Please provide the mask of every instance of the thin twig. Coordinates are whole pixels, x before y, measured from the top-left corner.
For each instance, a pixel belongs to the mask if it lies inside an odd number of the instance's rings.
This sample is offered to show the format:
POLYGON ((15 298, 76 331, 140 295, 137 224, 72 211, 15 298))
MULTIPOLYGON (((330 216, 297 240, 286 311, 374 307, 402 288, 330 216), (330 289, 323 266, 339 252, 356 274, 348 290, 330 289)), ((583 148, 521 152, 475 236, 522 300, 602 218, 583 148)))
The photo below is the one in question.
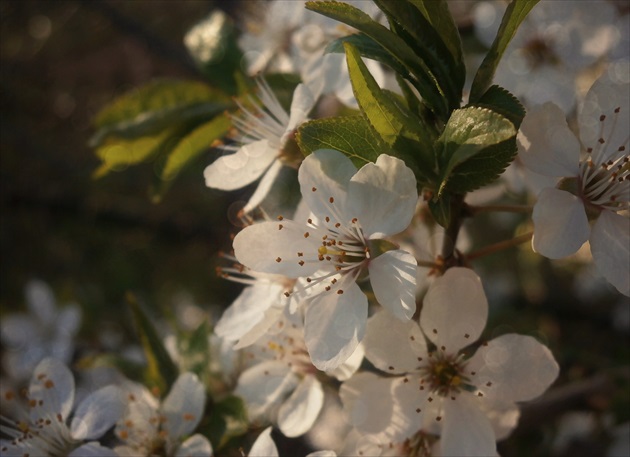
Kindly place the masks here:
POLYGON ((517 245, 521 244, 530 240, 533 236, 533 232, 530 232, 511 239, 499 242, 485 247, 466 255, 466 260, 469 261, 488 255, 498 252, 517 245))

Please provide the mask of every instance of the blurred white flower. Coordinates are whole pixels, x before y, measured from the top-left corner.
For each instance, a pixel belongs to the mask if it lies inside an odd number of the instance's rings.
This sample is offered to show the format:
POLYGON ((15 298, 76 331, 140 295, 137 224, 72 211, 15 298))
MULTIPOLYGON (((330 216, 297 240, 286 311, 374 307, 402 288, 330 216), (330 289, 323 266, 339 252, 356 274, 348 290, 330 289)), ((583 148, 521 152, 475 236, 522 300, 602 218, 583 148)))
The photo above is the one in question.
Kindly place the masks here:
MULTIPOLYGON (((265 2, 264 17, 246 23, 246 29, 240 38, 239 43, 244 52, 245 64, 250 75, 255 75, 261 72, 270 73, 299 73, 302 81, 312 87, 321 87, 321 94, 333 93, 346 105, 356 106, 345 61, 344 54, 324 54, 325 47, 333 40, 357 32, 353 28, 318 13, 304 9, 305 0, 273 0, 265 2)), ((345 2, 359 9, 373 18, 385 17, 372 1, 365 0, 349 0, 345 2)), ((386 76, 378 62, 366 59, 366 64, 377 81, 382 85, 386 76)))
POLYGON ((246 355, 252 365, 242 373, 238 381, 235 394, 241 396, 247 406, 249 420, 256 421, 266 417, 276 423, 284 435, 290 437, 297 437, 309 431, 317 419, 324 403, 325 394, 320 379, 331 375, 340 380, 346 380, 357 370, 363 359, 363 351, 360 346, 344 364, 327 373, 321 372, 312 365, 304 341, 304 329, 298 312, 291 316, 287 313, 255 344, 247 348, 246 355))
POLYGON ((46 283, 38 280, 32 280, 27 285, 25 291, 28 314, 22 313, 11 314, 3 317, 0 327, 0 338, 7 348, 3 357, 3 366, 7 374, 17 380, 23 380, 28 379, 39 362, 47 357, 53 357, 67 364, 71 361, 74 349, 74 338, 79 328, 81 320, 81 311, 78 305, 71 304, 58 309, 52 290, 46 283))
MULTIPOLYGON (((523 22, 507 49, 497 69, 495 82, 514 93, 521 101, 529 105, 552 101, 568 112, 575 105, 576 79, 580 72, 610 52, 617 41, 619 32, 614 24, 616 16, 615 8, 608 2, 599 0, 572 2, 544 0, 534 7, 523 22)), ((507 2, 490 1, 479 3, 474 11, 475 33, 485 45, 490 46, 495 37, 506 7, 507 2)))
POLYGON ((312 92, 305 84, 299 84, 294 91, 290 113, 286 112, 264 79, 259 79, 261 106, 250 96, 249 102, 253 108, 248 108, 239 103, 241 114, 232 116, 233 123, 240 134, 236 145, 223 146, 223 150, 232 153, 218 158, 204 170, 205 183, 209 187, 227 191, 241 188, 262 177, 256 190, 243 210, 245 214, 255 208, 267 195, 283 164, 295 165, 299 160, 295 156, 297 152, 286 149, 298 126, 307 120, 307 116, 314 106, 319 94, 312 92))
POLYGON ((379 312, 369 319, 365 344, 366 358, 379 369, 394 377, 382 377, 367 372, 354 376, 342 386, 340 394, 351 423, 366 435, 371 435, 381 442, 400 442, 421 431, 441 436, 439 455, 451 456, 496 455, 496 440, 505 437, 516 425, 519 414, 516 403, 531 400, 542 394, 557 377, 559 369, 550 351, 532 337, 513 334, 503 335, 481 345, 474 355, 467 360, 461 351, 479 338, 486 324, 488 305, 479 277, 471 270, 455 267, 433 282, 424 300, 419 326, 416 322, 401 322, 385 312, 379 312))
POLYGON ((405 230, 413 216, 417 200, 416 181, 412 172, 401 160, 384 154, 379 156, 376 163, 368 163, 359 170, 340 151, 320 150, 308 156, 300 168, 298 177, 303 198, 313 215, 304 223, 286 220, 280 215, 277 222, 264 222, 247 227, 236 236, 233 243, 236 259, 252 270, 301 279, 294 291, 298 304, 307 299, 305 319, 305 340, 311 358, 318 369, 326 371, 340 365, 352 354, 363 337, 367 315, 367 298, 355 281, 368 275, 377 301, 401 319, 409 319, 415 311, 416 259, 383 238, 405 230))
MULTIPOLYGON (((0 453, 4 456, 22 457, 27 455, 36 456, 49 456, 66 455, 72 457, 87 456, 116 457, 115 451, 102 446, 94 440, 100 437, 111 428, 122 415, 125 409, 124 397, 118 386, 110 385, 93 392, 87 396, 76 406, 68 427, 67 422, 71 415, 75 401, 75 382, 72 374, 65 364, 53 358, 46 358, 37 365, 31 380, 27 396, 27 408, 20 409, 17 421, 1 416, 4 425, 0 425, 0 431, 12 440, 0 440, 0 453)), ((12 403, 20 400, 14 392, 6 391, 2 401, 12 403)))
POLYGON ((128 400, 127 410, 116 426, 115 434, 124 444, 115 448, 116 453, 121 457, 162 455, 168 457, 182 457, 193 455, 200 457, 210 457, 213 453, 211 444, 203 435, 197 434, 190 436, 201 420, 205 407, 206 395, 205 388, 194 373, 184 373, 179 376, 162 402, 151 394, 146 387, 140 384, 129 382, 122 386, 128 400))
POLYGON ((561 179, 555 188, 547 188, 541 191, 533 211, 534 233, 532 243, 533 249, 546 257, 557 259, 574 254, 588 239, 595 264, 601 274, 623 294, 630 296, 630 164, 628 126, 630 122, 630 84, 615 84, 604 78, 599 78, 589 91, 579 111, 579 140, 569 128, 562 110, 551 102, 534 108, 525 117, 518 136, 521 160, 533 171, 540 174, 561 179), (592 227, 589 222, 594 220, 592 227))

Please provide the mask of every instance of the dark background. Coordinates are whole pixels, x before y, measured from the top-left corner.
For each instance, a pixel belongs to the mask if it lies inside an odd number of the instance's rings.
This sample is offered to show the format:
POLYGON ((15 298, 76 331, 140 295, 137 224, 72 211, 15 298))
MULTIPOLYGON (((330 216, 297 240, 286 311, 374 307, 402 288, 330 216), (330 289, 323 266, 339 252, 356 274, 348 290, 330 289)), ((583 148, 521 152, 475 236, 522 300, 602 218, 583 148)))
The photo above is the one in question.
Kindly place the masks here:
MULTIPOLYGON (((186 290, 198 304, 225 307, 241 288, 216 277, 217 251, 230 249, 230 234, 236 231, 227 216, 231 204, 242 196, 237 193, 226 194, 206 188, 201 171, 214 157, 210 151, 180 176, 160 204, 151 204, 147 190, 153 170, 148 163, 93 181, 90 176, 100 163, 86 144, 92 132, 91 121, 100 108, 127 91, 159 76, 202 80, 181 42, 186 31, 218 6, 234 17, 253 7, 252 1, 4 1, 0 1, 0 316, 24 307, 24 286, 29 279, 39 278, 52 285, 61 304, 72 299, 82 305, 84 312, 81 337, 88 341, 104 321, 117 325, 130 341, 134 340, 124 297, 127 291, 135 292, 147 309, 159 316, 167 312, 176 294, 186 290)), ((486 338, 513 331, 536 335, 550 346, 563 370, 553 395, 524 409, 521 425, 509 440, 500 444, 501 456, 550 455, 550 446, 564 412, 579 411, 592 413, 600 425, 559 454, 573 457, 602 455, 612 437, 605 416, 612 417, 612 424, 629 420, 630 393, 628 388, 629 344, 627 331, 616 331, 611 314, 619 302, 618 294, 608 292, 584 298, 570 293, 573 272, 533 255, 527 248, 490 257, 484 265, 488 271, 515 271, 516 294, 497 295, 505 301, 500 308, 493 308, 486 338)), ((477 243, 493 231, 493 220, 480 218, 477 243)), ((504 278, 482 274, 485 285, 501 290, 504 278)), ((281 443, 285 450, 296 450, 295 443, 281 443)))

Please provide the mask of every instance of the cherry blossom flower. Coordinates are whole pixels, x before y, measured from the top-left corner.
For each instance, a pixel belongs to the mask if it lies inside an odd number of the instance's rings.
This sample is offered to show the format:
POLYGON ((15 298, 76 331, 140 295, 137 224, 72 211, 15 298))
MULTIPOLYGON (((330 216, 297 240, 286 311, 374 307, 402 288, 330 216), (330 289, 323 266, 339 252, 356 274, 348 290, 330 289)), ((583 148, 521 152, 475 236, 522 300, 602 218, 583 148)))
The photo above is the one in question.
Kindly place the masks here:
POLYGON ((143 385, 131 382, 124 386, 129 401, 127 410, 116 426, 115 434, 125 444, 114 448, 119 456, 149 456, 157 454, 172 457, 182 457, 190 455, 210 457, 213 452, 211 444, 203 435, 197 434, 190 436, 200 422, 205 406, 206 395, 204 386, 195 374, 188 372, 179 376, 162 402, 151 394, 143 385))
POLYGON ((247 227, 235 237, 233 245, 236 258, 244 265, 253 270, 301 279, 294 290, 294 301, 308 300, 305 313, 305 335, 306 345, 315 366, 324 372, 340 365, 352 354, 363 337, 367 315, 367 298, 356 282, 368 275, 377 301, 400 319, 409 319, 415 311, 416 260, 413 256, 385 240, 387 236, 402 232, 412 219, 417 200, 416 181, 412 172, 401 160, 385 155, 357 170, 350 160, 338 151, 320 150, 308 156, 300 168, 298 177, 303 198, 313 215, 304 222, 285 220, 281 215, 276 222, 268 221, 247 227))
POLYGON ((286 112, 266 82, 262 78, 258 82, 262 107, 251 97, 249 101, 254 108, 248 108, 239 103, 241 114, 232 116, 232 122, 241 135, 237 140, 239 146, 230 145, 223 147, 224 151, 233 153, 219 157, 204 170, 205 183, 209 187, 227 191, 241 188, 262 177, 256 190, 243 210, 246 214, 259 204, 268 193, 283 164, 295 165, 298 160, 294 151, 290 150, 290 140, 298 126, 304 122, 317 101, 319 95, 303 84, 299 84, 294 91, 290 113, 286 112))
MULTIPOLYGON (((239 41, 242 49, 246 50, 244 56, 249 74, 254 75, 264 72, 295 73, 300 74, 302 81, 311 87, 321 87, 321 94, 335 94, 340 101, 346 105, 356 107, 357 105, 352 89, 344 54, 324 54, 325 47, 335 39, 355 33, 355 29, 328 17, 305 9, 305 0, 272 0, 265 3, 264 18, 246 23, 246 29, 239 41)), ((385 17, 373 2, 365 0, 350 0, 346 2, 361 10, 373 18, 385 17)), ((366 59, 366 64, 380 86, 385 82, 385 73, 376 61, 366 59)))
POLYGON ((4 316, 0 328, 0 338, 9 350, 3 354, 3 365, 7 373, 16 380, 27 380, 31 375, 37 364, 46 357, 53 357, 65 363, 69 363, 74 350, 74 337, 79 328, 81 320, 81 311, 78 305, 71 304, 58 309, 53 292, 47 284, 39 280, 32 280, 27 284, 25 291, 28 314, 20 313, 4 316))
POLYGON ((395 376, 383 377, 367 372, 353 377, 342 386, 340 394, 351 423, 366 435, 372 435, 380 441, 400 442, 420 431, 441 436, 440 455, 496 455, 496 441, 514 427, 518 418, 517 402, 528 401, 542 394, 558 375, 558 366, 549 350, 530 336, 506 334, 481 345, 472 357, 466 358, 462 350, 480 337, 486 322, 488 305, 480 280, 474 272, 465 268, 453 267, 432 283, 425 298, 420 318, 420 325, 413 321, 402 322, 381 311, 370 318, 365 342, 366 358, 382 371, 395 376))
POLYGON ((250 359, 251 366, 242 373, 238 381, 235 393, 243 398, 247 406, 249 419, 254 422, 266 417, 277 423, 284 436, 297 437, 309 431, 317 419, 324 403, 325 395, 321 380, 331 375, 341 381, 346 380, 357 370, 363 359, 363 351, 361 345, 344 364, 327 373, 323 373, 313 366, 304 343, 304 334, 299 313, 292 315, 286 314, 255 344, 247 349, 246 354, 250 359))
MULTIPOLYGON (((279 457, 279 453, 276 445, 271 436, 272 428, 268 427, 260 433, 249 452, 247 457, 279 457)), ((329 450, 325 450, 323 451, 317 451, 309 454, 305 457, 336 457, 336 453, 329 450)))
MULTIPOLYGON (((511 91, 523 102, 529 105, 553 101, 568 112, 575 105, 576 81, 584 70, 611 51, 617 40, 619 32, 613 24, 616 15, 614 7, 607 2, 594 1, 567 2, 548 0, 539 3, 526 17, 507 49, 497 69, 495 82, 511 91)), ((490 46, 495 37, 507 4, 499 1, 479 2, 474 11, 475 29, 476 35, 485 45, 490 46)))
POLYGON ((544 188, 540 193, 533 212, 534 234, 532 245, 536 252, 553 259, 563 258, 575 253, 588 239, 595 264, 601 274, 623 294, 630 296, 630 164, 628 126, 630 122, 630 85, 613 83, 601 77, 589 91, 579 111, 579 138, 569 129, 562 111, 555 104, 547 103, 530 110, 523 123, 519 135, 520 155, 524 163, 536 173, 560 179, 556 188, 544 188))
MULTIPOLYGON (((73 457, 84 456, 105 457, 116 456, 114 451, 104 447, 94 440, 102 436, 121 416, 125 409, 122 393, 117 386, 110 385, 93 392, 82 400, 77 406, 68 426, 67 422, 71 415, 75 397, 75 385, 72 373, 62 362, 52 358, 46 358, 39 363, 34 371, 27 395, 28 410, 22 409, 18 420, 13 420, 0 416, 4 425, 0 425, 0 431, 13 440, 0 440, 0 453, 4 456, 22 457, 28 455, 36 456, 45 455, 67 455, 73 457)), ((13 392, 7 391, 2 402, 13 402, 19 399, 13 392)))

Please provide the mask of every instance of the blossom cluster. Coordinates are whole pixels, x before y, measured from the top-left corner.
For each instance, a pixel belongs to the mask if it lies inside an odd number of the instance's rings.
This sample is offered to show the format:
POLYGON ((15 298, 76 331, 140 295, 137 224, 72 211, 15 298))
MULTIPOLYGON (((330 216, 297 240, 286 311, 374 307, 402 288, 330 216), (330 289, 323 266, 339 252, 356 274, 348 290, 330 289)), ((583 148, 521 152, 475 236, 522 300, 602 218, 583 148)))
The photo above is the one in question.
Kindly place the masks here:
MULTIPOLYGON (((246 189, 248 199, 238 215, 242 225, 216 271, 222 278, 245 285, 238 296, 209 327, 199 326, 190 338, 158 332, 135 306, 144 352, 138 359, 126 353, 82 388, 75 340, 82 316, 77 304, 57 308, 51 289, 39 280, 26 285, 29 314, 3 317, 0 336, 4 342, 0 455, 5 456, 210 456, 229 448, 229 440, 252 429, 263 431, 245 446, 250 456, 280 455, 271 433, 290 438, 309 436, 316 456, 371 455, 496 456, 499 441, 508 437, 518 426, 521 404, 540 398, 560 376, 560 365, 542 338, 510 331, 495 333, 488 323, 491 310, 501 305, 490 275, 474 261, 483 255, 466 232, 477 213, 495 208, 528 214, 523 224, 533 232, 497 244, 498 250, 531 240, 531 255, 591 262, 614 296, 630 296, 630 67, 628 57, 628 17, 603 0, 591 15, 586 2, 540 1, 521 25, 495 72, 497 85, 478 96, 479 84, 437 81, 442 93, 459 86, 457 106, 445 95, 446 116, 422 79, 399 70, 407 62, 387 60, 387 40, 364 42, 368 30, 380 39, 390 29, 397 39, 414 33, 394 5, 383 1, 309 2, 274 0, 267 3, 261 22, 245 23, 238 42, 243 54, 243 78, 252 79, 251 89, 235 98, 235 109, 226 114, 232 128, 218 144, 219 155, 203 172, 206 186, 223 191, 246 189), (291 88, 288 104, 271 82, 274 73, 296 73, 301 81, 291 88), (282 180, 294 179, 300 194, 296 204, 284 204, 282 180), (124 364, 143 366, 145 375, 134 377, 124 364), (351 153, 364 140, 376 153, 351 153), (421 119, 428 134, 404 123, 421 119), (494 205, 515 198, 531 206, 494 205), (483 173, 493 160, 506 166, 483 173), (591 250, 581 257, 574 256, 587 242, 591 250), (417 151, 415 146, 427 144, 433 151, 417 151), (333 19, 336 14, 360 30, 333 19), (332 52, 331 42, 347 53, 332 52)), ((507 6, 501 2, 477 2, 469 12, 479 42, 491 49, 507 6)), ((185 40, 191 49, 204 40, 206 30, 193 28, 185 40)), ((450 51, 452 43, 445 38, 439 52, 450 51)), ((445 13, 426 7, 424 16, 445 13)), ((413 10, 420 2, 399 0, 413 10)))

